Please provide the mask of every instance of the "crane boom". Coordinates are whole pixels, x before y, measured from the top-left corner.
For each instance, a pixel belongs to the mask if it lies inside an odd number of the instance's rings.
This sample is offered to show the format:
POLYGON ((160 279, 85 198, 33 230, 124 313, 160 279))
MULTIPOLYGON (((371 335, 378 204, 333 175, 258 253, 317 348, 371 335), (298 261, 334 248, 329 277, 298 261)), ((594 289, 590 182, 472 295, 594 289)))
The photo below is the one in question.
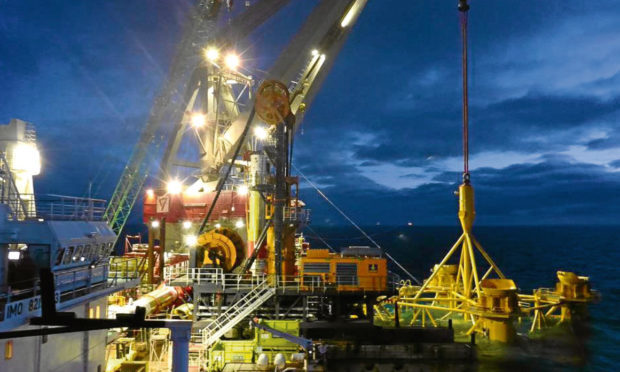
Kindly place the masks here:
POLYGON ((221 5, 221 1, 201 0, 196 6, 192 14, 189 25, 184 32, 180 45, 173 59, 167 81, 153 105, 146 125, 142 132, 129 160, 123 171, 105 212, 104 219, 118 235, 123 228, 149 174, 149 165, 146 157, 151 149, 158 149, 162 141, 157 136, 165 120, 172 117, 173 122, 182 113, 184 106, 182 98, 174 102, 174 98, 186 91, 189 80, 187 76, 192 73, 201 62, 201 55, 200 51, 207 43, 209 39, 216 38, 227 39, 233 37, 245 37, 288 3, 291 0, 262 0, 257 2, 236 18, 225 28, 216 35, 215 31, 217 18, 221 5))
MULTIPOLYGON (((268 74, 268 78, 286 82, 298 78, 291 88, 291 112, 296 114, 302 103, 307 109, 328 73, 335 59, 347 38, 355 22, 366 5, 367 0, 336 1, 330 0, 320 0, 294 38, 281 53, 268 74), (298 76, 300 68, 304 69, 298 76)), ((222 163, 230 159, 245 127, 248 116, 247 111, 243 113, 231 124, 222 137, 228 139, 225 144, 226 154, 222 159, 212 159, 212 163, 222 163)), ((299 126, 299 121, 294 125, 299 126)))

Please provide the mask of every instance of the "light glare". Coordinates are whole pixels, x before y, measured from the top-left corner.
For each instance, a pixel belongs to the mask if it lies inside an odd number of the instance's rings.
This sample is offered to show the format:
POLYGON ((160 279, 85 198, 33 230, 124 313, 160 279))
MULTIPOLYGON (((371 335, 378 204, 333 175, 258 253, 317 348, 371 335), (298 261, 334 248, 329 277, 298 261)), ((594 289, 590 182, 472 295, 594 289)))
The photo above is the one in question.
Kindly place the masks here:
POLYGON ((244 226, 244 222, 240 219, 236 221, 235 226, 237 228, 242 228, 244 226))
POLYGON ((11 165, 13 170, 19 171, 23 171, 32 175, 36 175, 40 174, 41 164, 40 154, 36 146, 36 145, 28 143, 18 143, 12 150, 12 154, 11 165))
POLYGON ((226 67, 227 67, 232 70, 236 70, 240 63, 240 61, 239 57, 235 54, 231 53, 226 56, 225 61, 226 67))
POLYGON ((20 256, 20 252, 18 251, 9 251, 8 254, 8 259, 11 260, 19 260, 20 256))
POLYGON ((203 127, 206 123, 206 117, 204 114, 200 113, 193 113, 191 117, 191 123, 194 128, 198 128, 203 127))
POLYGON ((254 134, 259 140, 263 140, 267 138, 269 133, 268 134, 268 130, 264 127, 262 126, 258 126, 254 128, 254 134))
POLYGON ((198 239, 198 237, 194 235, 189 235, 185 236, 185 244, 192 247, 197 245, 198 239))
POLYGON ((186 229, 186 230, 191 228, 192 224, 192 222, 190 221, 184 221, 182 224, 183 228, 186 229))
POLYGON ((237 189, 237 194, 244 196, 248 194, 249 190, 248 186, 246 185, 239 185, 237 189))
POLYGON ((151 227, 155 229, 160 227, 160 222, 157 220, 153 220, 151 223, 151 227))
POLYGON ((361 7, 361 4, 359 0, 357 0, 351 7, 347 12, 345 16, 342 20, 340 24, 341 27, 344 28, 348 26, 351 22, 356 14, 357 14, 361 7))
POLYGON ((211 47, 206 50, 205 55, 208 60, 212 62, 216 61, 219 57, 219 51, 215 48, 211 47))
POLYGON ((182 189, 182 183, 176 180, 172 180, 167 183, 167 192, 170 194, 175 195, 181 193, 182 189))

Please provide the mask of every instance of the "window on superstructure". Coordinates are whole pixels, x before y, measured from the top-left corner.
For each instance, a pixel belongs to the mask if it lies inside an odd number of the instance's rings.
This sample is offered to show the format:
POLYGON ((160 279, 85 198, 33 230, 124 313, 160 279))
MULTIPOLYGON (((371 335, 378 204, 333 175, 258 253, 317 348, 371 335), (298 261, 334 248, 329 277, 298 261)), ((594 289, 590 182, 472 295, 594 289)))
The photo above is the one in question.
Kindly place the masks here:
POLYGON ((67 265, 67 264, 71 263, 72 258, 75 248, 76 247, 70 246, 67 250, 64 257, 63 262, 63 264, 67 265))
POLYGON ((83 252, 82 255, 85 259, 85 261, 90 261, 92 254, 91 246, 90 244, 86 244, 83 252))
POLYGON ((65 249, 61 247, 59 247, 58 250, 55 262, 55 266, 58 266, 62 264, 63 255, 65 251, 65 249))
POLYGON ((72 258, 73 262, 80 262, 81 256, 82 258, 83 246, 81 245, 79 245, 76 250, 72 258))

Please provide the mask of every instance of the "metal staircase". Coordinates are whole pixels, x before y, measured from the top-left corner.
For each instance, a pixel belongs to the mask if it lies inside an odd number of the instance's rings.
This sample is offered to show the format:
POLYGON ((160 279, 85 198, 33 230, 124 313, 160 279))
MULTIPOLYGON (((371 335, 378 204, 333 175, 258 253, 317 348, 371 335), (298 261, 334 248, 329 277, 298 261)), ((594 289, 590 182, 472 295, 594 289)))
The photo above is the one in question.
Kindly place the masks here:
POLYGON ((211 323, 202 329, 202 342, 204 347, 208 347, 218 340, 219 338, 230 330, 241 321, 257 309, 275 294, 275 288, 271 287, 266 280, 258 285, 238 301, 221 314, 211 323))
POLYGON ((29 204, 33 210, 29 210, 23 197, 17 188, 8 162, 5 157, 4 153, 0 152, 0 203, 7 204, 9 207, 9 218, 15 221, 18 220, 24 220, 25 218, 34 216, 36 212, 34 209, 34 199, 32 195, 29 195, 32 199, 29 204))

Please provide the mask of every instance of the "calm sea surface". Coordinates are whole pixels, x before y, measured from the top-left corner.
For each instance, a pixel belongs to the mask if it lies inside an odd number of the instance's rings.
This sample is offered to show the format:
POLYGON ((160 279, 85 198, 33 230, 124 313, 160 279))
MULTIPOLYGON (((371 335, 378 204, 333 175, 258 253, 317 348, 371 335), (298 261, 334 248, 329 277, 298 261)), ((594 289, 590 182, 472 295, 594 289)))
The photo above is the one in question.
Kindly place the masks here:
MULTIPOLYGON (((556 270, 563 270, 589 276, 593 287, 602 293, 602 301, 591 306, 591 327, 585 343, 587 355, 583 366, 570 367, 559 362, 537 363, 528 369, 539 370, 543 364, 545 370, 576 370, 615 371, 620 370, 620 252, 620 226, 603 226, 545 227, 474 227, 474 234, 485 249, 494 259, 506 276, 514 280, 523 292, 530 293, 532 289, 540 287, 554 287, 556 280, 556 270)), ((419 279, 427 277, 431 266, 439 262, 459 236, 459 227, 375 226, 364 229, 367 233, 419 279)), ((325 227, 311 226, 314 232, 306 231, 306 236, 313 246, 318 248, 325 245, 314 236, 319 235, 335 248, 351 245, 371 245, 356 229, 345 227, 325 227)), ((531 366, 520 365, 520 369, 531 366)))

